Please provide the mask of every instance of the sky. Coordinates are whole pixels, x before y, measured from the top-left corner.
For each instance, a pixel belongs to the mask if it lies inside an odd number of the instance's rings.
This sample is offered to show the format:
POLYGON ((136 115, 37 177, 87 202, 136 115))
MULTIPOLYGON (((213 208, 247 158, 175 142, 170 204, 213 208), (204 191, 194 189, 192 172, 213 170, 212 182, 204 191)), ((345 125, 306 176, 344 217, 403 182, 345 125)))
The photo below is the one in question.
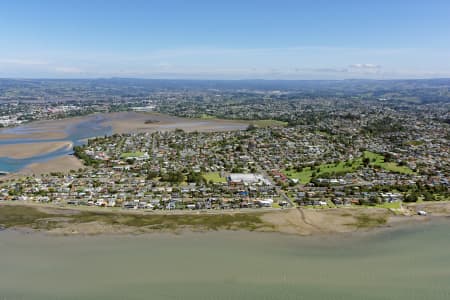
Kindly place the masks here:
POLYGON ((435 78, 450 77, 450 1, 446 0, 354 0, 298 0, 294 1, 236 0, 207 1, 193 0, 166 0, 162 1, 144 0, 0 0, 0 77, 19 78, 88 78, 111 77, 216 79, 332 79, 365 78, 380 79, 403 78, 435 78))

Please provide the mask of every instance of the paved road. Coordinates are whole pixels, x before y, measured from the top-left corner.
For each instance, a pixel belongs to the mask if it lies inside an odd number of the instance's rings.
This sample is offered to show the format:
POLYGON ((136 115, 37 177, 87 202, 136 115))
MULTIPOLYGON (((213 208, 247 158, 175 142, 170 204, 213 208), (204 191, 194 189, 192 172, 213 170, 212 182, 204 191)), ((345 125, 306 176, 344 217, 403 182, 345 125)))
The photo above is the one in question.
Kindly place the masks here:
MULTIPOLYGON (((256 163, 255 159, 252 157, 255 162, 255 165, 259 172, 261 174, 268 179, 275 188, 278 194, 286 201, 287 201, 290 207, 295 207, 295 205, 293 202, 285 193, 279 186, 277 186, 273 180, 272 176, 265 171, 258 163, 256 163)), ((251 156, 250 152, 249 154, 248 152, 247 155, 251 156)))

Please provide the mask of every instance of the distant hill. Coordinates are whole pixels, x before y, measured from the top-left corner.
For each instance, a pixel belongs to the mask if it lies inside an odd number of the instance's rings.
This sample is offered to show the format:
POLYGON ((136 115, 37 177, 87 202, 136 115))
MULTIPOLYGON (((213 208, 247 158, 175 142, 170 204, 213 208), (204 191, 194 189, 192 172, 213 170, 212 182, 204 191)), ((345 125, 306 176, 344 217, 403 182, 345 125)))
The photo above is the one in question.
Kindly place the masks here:
POLYGON ((58 97, 58 99, 115 96, 144 96, 152 92, 171 91, 207 91, 212 92, 216 91, 239 92, 275 92, 295 94, 299 96, 318 97, 353 97, 363 99, 371 99, 407 101, 424 103, 425 102, 450 102, 450 79, 394 80, 260 80, 188 80, 154 79, 114 78, 105 78, 103 79, 0 79, 0 97, 15 95, 20 99, 33 98, 50 98, 58 97))

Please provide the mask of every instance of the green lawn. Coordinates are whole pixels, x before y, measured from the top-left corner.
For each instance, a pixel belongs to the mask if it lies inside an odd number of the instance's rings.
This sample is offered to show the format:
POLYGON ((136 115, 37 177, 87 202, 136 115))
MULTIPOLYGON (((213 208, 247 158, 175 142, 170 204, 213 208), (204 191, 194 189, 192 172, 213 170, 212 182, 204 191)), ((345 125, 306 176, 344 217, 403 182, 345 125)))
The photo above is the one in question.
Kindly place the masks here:
POLYGON ((220 172, 210 172, 203 174, 203 177, 208 181, 213 181, 215 183, 223 183, 227 181, 225 177, 221 177, 220 174, 220 172))
POLYGON ((389 163, 383 163, 381 166, 383 169, 397 173, 406 174, 413 174, 414 172, 409 168, 405 166, 399 166, 398 164, 391 162, 387 162, 389 163))
POLYGON ((286 169, 284 172, 284 174, 288 177, 292 179, 298 179, 301 183, 305 184, 310 182, 311 181, 312 173, 311 169, 309 167, 307 168, 302 168, 304 169, 300 172, 298 172, 294 170, 287 171, 286 169))
POLYGON ((330 174, 335 173, 341 175, 348 173, 354 172, 359 169, 362 165, 362 159, 366 157, 370 159, 370 165, 379 167, 388 171, 404 174, 412 174, 413 172, 411 169, 405 166, 400 166, 396 163, 392 162, 384 162, 384 157, 383 155, 368 151, 364 151, 363 157, 361 157, 348 162, 350 163, 342 162, 338 163, 337 165, 333 163, 329 164, 323 164, 316 168, 311 169, 310 167, 303 168, 302 172, 298 172, 294 170, 284 171, 283 173, 288 177, 292 179, 298 179, 301 183, 305 184, 310 182, 312 178, 312 173, 315 172, 318 177, 327 173, 330 174))
POLYGON ((392 162, 384 162, 384 158, 383 155, 368 151, 364 151, 364 157, 366 157, 370 158, 371 162, 370 164, 373 166, 377 166, 388 171, 404 174, 413 174, 414 172, 409 168, 405 166, 400 166, 396 163, 392 162), (371 160, 375 159, 375 161, 371 160))
POLYGON ((339 162, 337 165, 333 163, 329 164, 321 164, 318 168, 312 169, 310 167, 304 168, 300 173, 294 170, 288 171, 284 170, 284 174, 290 178, 294 179, 298 179, 301 183, 305 184, 310 182, 312 178, 312 173, 315 172, 319 176, 327 173, 332 174, 332 173, 343 174, 356 171, 360 167, 362 163, 362 159, 355 159, 357 160, 350 161, 348 165, 346 162, 339 162))
POLYGON ((387 203, 377 204, 376 207, 378 208, 395 209, 400 209, 401 205, 401 202, 399 201, 395 202, 387 203))
POLYGON ((203 113, 200 117, 200 119, 207 119, 209 120, 216 119, 218 118, 212 115, 204 114, 203 113))
POLYGON ((144 155, 144 154, 145 153, 137 151, 139 152, 125 152, 121 154, 121 158, 124 159, 126 159, 132 157, 140 157, 144 155))
POLYGON ((370 159, 372 164, 379 164, 384 162, 384 157, 382 155, 372 152, 368 151, 364 151, 363 157, 366 158, 366 157, 370 159), (376 160, 373 162, 371 161, 376 160))

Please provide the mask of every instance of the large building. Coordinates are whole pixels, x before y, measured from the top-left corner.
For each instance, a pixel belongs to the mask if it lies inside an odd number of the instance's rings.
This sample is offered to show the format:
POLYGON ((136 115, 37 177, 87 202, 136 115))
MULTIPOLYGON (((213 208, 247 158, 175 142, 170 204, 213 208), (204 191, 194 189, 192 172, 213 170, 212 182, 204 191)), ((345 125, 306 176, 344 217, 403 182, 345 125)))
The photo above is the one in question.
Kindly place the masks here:
POLYGON ((263 176, 259 174, 255 174, 251 173, 250 174, 238 173, 231 173, 227 178, 228 182, 231 184, 254 184, 267 185, 271 185, 271 183, 268 179, 263 176))

